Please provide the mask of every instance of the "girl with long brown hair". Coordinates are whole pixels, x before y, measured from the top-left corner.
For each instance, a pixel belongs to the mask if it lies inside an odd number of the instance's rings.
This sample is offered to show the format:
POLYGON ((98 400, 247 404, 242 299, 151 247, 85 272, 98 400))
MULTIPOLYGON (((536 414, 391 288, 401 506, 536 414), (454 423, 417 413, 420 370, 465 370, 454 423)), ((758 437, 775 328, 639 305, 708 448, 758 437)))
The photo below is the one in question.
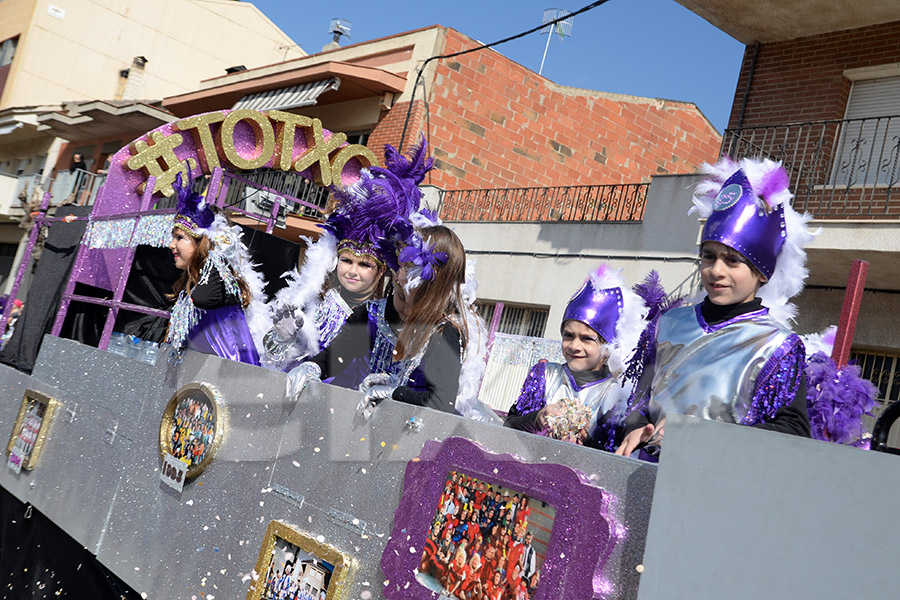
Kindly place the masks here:
POLYGON ((443 226, 433 226, 418 230, 419 237, 431 253, 430 276, 413 289, 410 285, 414 263, 402 263, 394 274, 392 295, 386 299, 371 301, 357 308, 329 347, 293 371, 292 375, 318 372, 318 378, 331 378, 330 383, 344 387, 358 388, 375 398, 386 398, 454 413, 464 351, 467 343, 467 319, 478 318, 471 310, 462 307, 460 302, 466 269, 464 248, 455 233, 443 226))
POLYGON ((250 287, 238 268, 244 258, 238 230, 228 225, 223 216, 214 214, 203 197, 190 189, 190 183, 183 185, 180 174, 174 186, 178 196, 177 211, 172 232, 173 239, 169 246, 172 251, 175 266, 184 272, 174 286, 172 296, 175 300, 166 341, 177 351, 187 348, 241 362, 259 365, 259 356, 249 329, 244 311, 251 301, 250 287))

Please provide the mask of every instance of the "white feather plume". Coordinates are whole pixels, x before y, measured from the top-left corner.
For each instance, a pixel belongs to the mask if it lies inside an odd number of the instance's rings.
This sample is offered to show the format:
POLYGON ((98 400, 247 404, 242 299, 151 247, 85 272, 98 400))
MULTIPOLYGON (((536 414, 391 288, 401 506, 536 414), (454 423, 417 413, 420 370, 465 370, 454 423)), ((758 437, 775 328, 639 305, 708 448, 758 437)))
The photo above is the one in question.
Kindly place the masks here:
POLYGON ((303 315, 303 324, 295 339, 295 343, 285 358, 285 363, 291 359, 318 353, 319 333, 315 318, 316 310, 319 304, 322 290, 329 276, 335 269, 337 262, 337 240, 331 232, 325 230, 315 243, 309 238, 304 237, 307 247, 304 261, 300 269, 287 272, 283 277, 287 280, 287 285, 277 292, 271 310, 272 314, 280 310, 292 309, 295 313, 303 315))

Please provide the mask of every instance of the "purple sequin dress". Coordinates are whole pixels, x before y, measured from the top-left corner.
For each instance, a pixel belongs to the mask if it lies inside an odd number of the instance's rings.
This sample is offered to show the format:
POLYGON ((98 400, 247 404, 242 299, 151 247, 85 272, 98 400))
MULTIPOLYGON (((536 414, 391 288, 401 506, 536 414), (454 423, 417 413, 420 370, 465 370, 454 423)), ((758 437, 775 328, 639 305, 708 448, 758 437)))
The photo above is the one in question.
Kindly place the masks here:
POLYGON ((232 360, 254 365, 260 365, 260 359, 249 329, 243 309, 240 304, 232 304, 213 309, 205 310, 196 326, 189 331, 187 343, 188 347, 199 352, 215 355, 232 360))

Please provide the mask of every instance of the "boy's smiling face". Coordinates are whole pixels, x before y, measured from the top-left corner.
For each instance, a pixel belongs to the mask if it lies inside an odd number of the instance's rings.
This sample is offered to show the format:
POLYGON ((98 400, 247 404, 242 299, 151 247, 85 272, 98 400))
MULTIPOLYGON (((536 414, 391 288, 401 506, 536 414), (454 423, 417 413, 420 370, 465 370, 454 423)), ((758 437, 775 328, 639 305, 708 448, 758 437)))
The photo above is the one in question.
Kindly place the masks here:
POLYGON ((608 352, 605 343, 596 331, 579 321, 569 320, 564 323, 562 331, 562 352, 567 364, 572 371, 593 371, 600 370, 606 363, 608 352))
POLYGON ((702 243, 700 255, 700 270, 702 283, 711 303, 718 305, 726 305, 746 303, 754 299, 761 285, 767 281, 765 277, 751 266, 745 257, 735 250, 718 242, 709 241, 702 243))

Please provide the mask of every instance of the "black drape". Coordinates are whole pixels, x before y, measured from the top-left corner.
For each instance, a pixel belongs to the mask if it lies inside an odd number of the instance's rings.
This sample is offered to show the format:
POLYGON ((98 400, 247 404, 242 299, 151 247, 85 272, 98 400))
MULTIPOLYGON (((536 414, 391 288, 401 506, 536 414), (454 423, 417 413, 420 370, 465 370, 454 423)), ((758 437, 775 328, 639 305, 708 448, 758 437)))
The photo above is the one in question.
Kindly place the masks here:
POLYGON ((63 598, 73 600, 139 600, 141 596, 100 563, 97 558, 36 509, 28 507, 4 489, 0 487, 0 599, 63 598))
POLYGON ((242 226, 242 238, 251 255, 253 262, 257 264, 267 283, 265 290, 266 295, 271 299, 277 291, 284 287, 285 283, 281 276, 286 272, 297 267, 300 254, 300 247, 298 243, 285 240, 247 226, 242 226))
MULTIPOLYGON (((43 335, 51 330, 58 304, 64 289, 86 226, 86 221, 76 221, 71 223, 57 222, 51 226, 29 290, 25 307, 17 322, 13 335, 0 353, 0 362, 29 373, 33 368, 43 335)), ((88 215, 92 206, 66 206, 57 208, 56 216, 61 217, 71 214, 79 216, 88 215)))

